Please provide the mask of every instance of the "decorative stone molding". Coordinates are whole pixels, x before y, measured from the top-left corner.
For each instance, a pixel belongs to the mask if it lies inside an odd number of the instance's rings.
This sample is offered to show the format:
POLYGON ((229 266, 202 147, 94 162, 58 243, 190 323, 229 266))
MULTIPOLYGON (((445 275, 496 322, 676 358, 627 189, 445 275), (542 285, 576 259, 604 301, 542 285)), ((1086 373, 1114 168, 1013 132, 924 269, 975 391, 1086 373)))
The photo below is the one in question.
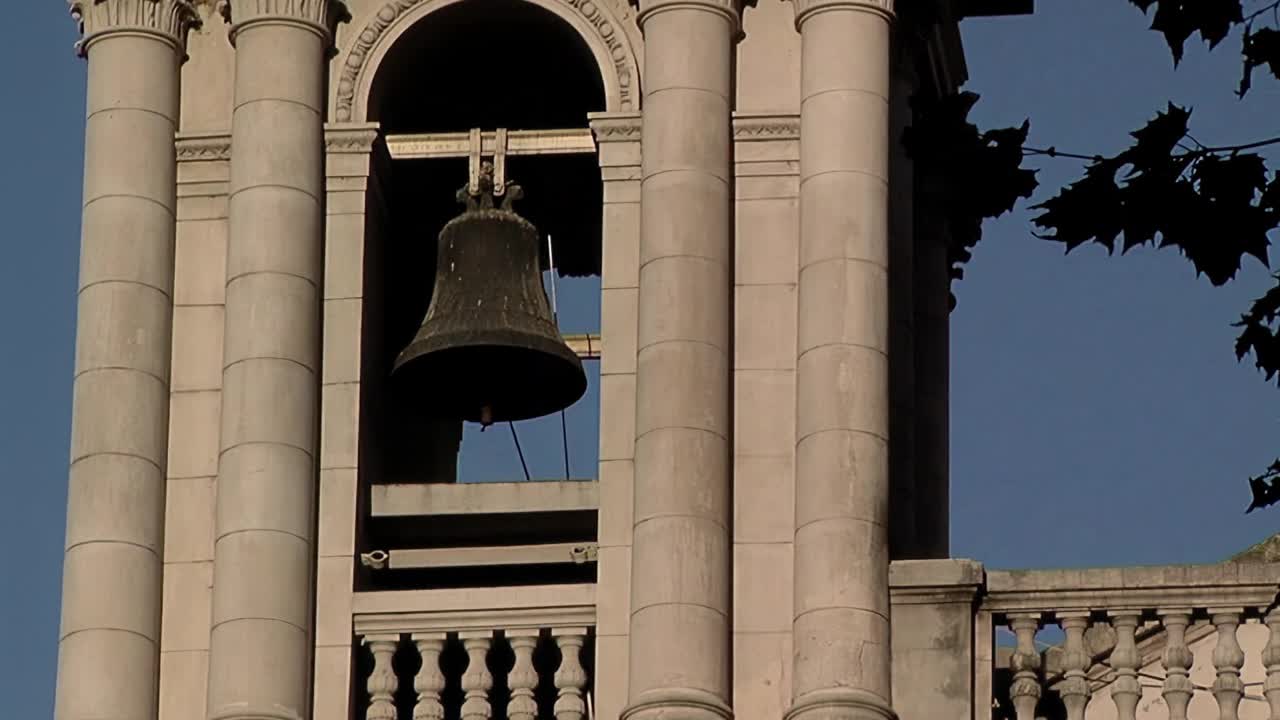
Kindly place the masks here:
POLYGON ((300 24, 318 33, 328 40, 332 38, 337 24, 350 19, 344 0, 219 0, 224 17, 231 25, 231 38, 233 42, 237 34, 247 26, 264 21, 291 22, 300 24))
POLYGON ((83 57, 94 40, 115 32, 131 32, 157 36, 171 43, 181 53, 185 53, 187 35, 190 30, 200 26, 199 14, 189 0, 69 0, 71 17, 78 23, 81 38, 75 45, 76 52, 83 57))
MULTIPOLYGON (((614 0, 547 0, 547 4, 563 5, 581 17, 593 30, 598 40, 606 50, 616 75, 620 110, 631 110, 638 106, 639 87, 639 70, 630 41, 622 24, 630 13, 617 11, 614 0)), ((339 122, 351 122, 355 116, 356 93, 372 57, 390 28, 411 10, 429 4, 433 0, 388 0, 376 12, 356 37, 339 71, 334 118, 339 122)), ((710 0, 716 2, 733 2, 737 0, 710 0)))
POLYGON ((200 134, 185 134, 177 136, 176 145, 177 162, 227 161, 231 159, 231 136, 223 133, 202 133, 200 134))
POLYGON ((378 124, 361 124, 344 126, 331 124, 325 128, 325 145, 326 153, 370 154, 379 136, 378 124))
POLYGON ((780 140, 798 140, 800 136, 800 118, 798 114, 786 113, 782 114, 736 114, 733 121, 733 137, 736 142, 780 140))
POLYGON ((806 19, 816 13, 831 10, 847 10, 868 12, 882 15, 886 21, 892 21, 895 17, 894 0, 793 0, 797 30, 806 19))
POLYGON ((593 114, 590 118, 590 126, 595 136, 597 143, 620 142, 637 142, 641 139, 642 127, 641 113, 628 113, 626 114, 593 114))

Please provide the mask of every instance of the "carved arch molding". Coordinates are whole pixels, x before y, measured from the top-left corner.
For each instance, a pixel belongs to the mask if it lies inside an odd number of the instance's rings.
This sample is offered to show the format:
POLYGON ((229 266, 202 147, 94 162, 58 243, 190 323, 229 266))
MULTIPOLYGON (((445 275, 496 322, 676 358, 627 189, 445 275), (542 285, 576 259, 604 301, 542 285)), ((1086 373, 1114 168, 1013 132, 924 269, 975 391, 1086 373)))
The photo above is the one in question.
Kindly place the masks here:
MULTIPOLYGON (((640 99, 640 74, 642 45, 633 10, 625 0, 523 0, 549 11, 568 23, 584 38, 597 62, 605 86, 607 110, 611 112, 639 111, 640 99)), ((341 57, 334 97, 333 118, 342 123, 368 121, 368 101, 374 77, 381 62, 392 45, 412 26, 436 11, 464 0, 387 0, 371 15, 357 21, 359 30, 349 41, 349 47, 340 50, 341 57)))

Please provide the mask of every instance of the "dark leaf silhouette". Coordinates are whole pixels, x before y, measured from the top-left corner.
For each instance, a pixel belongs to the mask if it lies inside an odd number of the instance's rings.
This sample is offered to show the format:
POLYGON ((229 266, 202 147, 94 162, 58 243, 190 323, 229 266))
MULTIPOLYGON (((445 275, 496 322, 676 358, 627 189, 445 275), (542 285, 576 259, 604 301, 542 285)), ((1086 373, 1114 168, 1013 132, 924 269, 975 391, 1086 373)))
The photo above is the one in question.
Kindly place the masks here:
POLYGON ((1023 147, 1030 128, 1029 121, 1019 126, 981 132, 967 117, 980 96, 962 91, 936 100, 913 100, 914 120, 903 136, 903 142, 909 156, 923 172, 928 174, 947 191, 937 196, 948 226, 950 241, 948 252, 951 279, 956 280, 963 276, 962 266, 972 258, 972 250, 982 237, 982 222, 1012 210, 1018 200, 1031 197, 1038 185, 1034 171, 1021 167, 1024 157, 1023 147))
POLYGON ((1182 60, 1186 40, 1197 32, 1211 47, 1216 47, 1229 33, 1233 25, 1244 21, 1242 0, 1129 0, 1145 14, 1154 4, 1156 8, 1152 20, 1151 29, 1164 35, 1176 65, 1182 60))
POLYGON ((1280 31, 1272 28, 1263 28, 1255 31, 1250 28, 1245 32, 1242 44, 1243 62, 1243 73, 1237 93, 1243 97, 1251 87, 1253 70, 1258 67, 1266 66, 1275 78, 1280 79, 1280 31))
POLYGON ((1278 459, 1261 475, 1248 478, 1252 495, 1251 503, 1245 512, 1249 513, 1256 509, 1265 508, 1280 501, 1280 459, 1278 459))
POLYGON ((1115 252, 1117 238, 1123 235, 1122 252, 1147 244, 1176 249, 1192 263, 1197 275, 1203 275, 1217 287, 1235 278, 1246 255, 1269 265, 1269 232, 1280 224, 1280 187, 1270 176, 1264 159, 1255 154, 1187 147, 1190 111, 1171 104, 1144 127, 1133 133, 1134 145, 1116 156, 1095 161, 1086 168, 1084 177, 1033 208, 1044 211, 1032 221, 1045 232, 1039 236, 1062 243, 1068 252, 1091 241, 1115 252))

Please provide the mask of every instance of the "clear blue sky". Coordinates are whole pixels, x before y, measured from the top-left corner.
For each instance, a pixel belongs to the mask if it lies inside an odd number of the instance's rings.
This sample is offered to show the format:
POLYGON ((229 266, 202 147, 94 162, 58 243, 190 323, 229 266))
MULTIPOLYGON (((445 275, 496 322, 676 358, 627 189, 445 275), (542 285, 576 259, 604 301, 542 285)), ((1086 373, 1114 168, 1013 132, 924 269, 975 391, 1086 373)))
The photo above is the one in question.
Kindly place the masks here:
MULTIPOLYGON (((1267 272, 1253 266, 1232 288, 1212 289, 1177 256, 1140 252, 1121 260, 1087 249, 1064 259, 1057 247, 1029 236, 1029 214, 1024 208, 990 225, 957 292, 961 304, 953 317, 953 553, 1006 567, 1215 561, 1280 529, 1280 509, 1244 516, 1244 477, 1280 453, 1276 390, 1232 357, 1232 321, 1268 283, 1267 272)), ((75 32, 60 0, 10 2, 0 49, 11 85, 0 121, 7 156, 0 168, 0 210, 10 261, 0 264, 0 478, 0 634, 8 645, 0 657, 0 692, 8 717, 49 717, 55 665, 68 440, 81 172, 84 66, 70 51, 75 32)), ((1205 143, 1222 144, 1276 135, 1280 97, 1276 82, 1262 79, 1244 104, 1231 95, 1239 68, 1233 40, 1211 56, 1195 48, 1175 74, 1161 38, 1144 30, 1148 22, 1122 0, 1042 0, 1036 17, 966 22, 965 31, 973 89, 984 95, 975 114, 986 125, 1011 125, 1031 116, 1033 143, 1086 152, 1112 152, 1167 99, 1194 106, 1193 129, 1205 143)), ((560 471, 556 428, 527 430, 538 475, 560 471)), ((1071 179, 1079 166, 1060 160, 1040 163, 1046 189, 1071 179)), ((474 466, 478 479, 519 471, 504 443, 490 467, 474 466)), ((590 328, 594 309, 580 307, 565 316, 569 330, 590 328)), ((590 472, 591 447, 575 444, 575 476, 590 472)), ((590 424, 592 395, 572 421, 590 424)))

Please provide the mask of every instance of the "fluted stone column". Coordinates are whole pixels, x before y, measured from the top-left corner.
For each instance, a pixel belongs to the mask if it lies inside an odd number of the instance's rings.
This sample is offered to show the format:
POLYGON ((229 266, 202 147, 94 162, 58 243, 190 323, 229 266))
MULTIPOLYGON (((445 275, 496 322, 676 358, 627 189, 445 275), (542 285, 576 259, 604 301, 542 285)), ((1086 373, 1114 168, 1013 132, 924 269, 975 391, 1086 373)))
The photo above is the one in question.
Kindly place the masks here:
POLYGON ((332 36, 330 24, 341 6, 327 0, 233 0, 229 7, 231 39, 236 48, 225 321, 222 419, 215 536, 214 581, 207 712, 211 720, 296 720, 308 716, 316 496, 323 224, 325 69, 332 36))
POLYGON ((640 261, 638 303, 634 507, 629 700, 623 718, 674 720, 729 717, 730 682, 731 512, 731 305, 733 257, 731 250, 731 95, 734 46, 739 33, 739 15, 735 0, 644 0, 638 17, 645 39, 645 94, 643 104, 640 261))
POLYGON ((797 370, 795 574, 793 704, 787 718, 891 718, 888 564, 888 427, 889 409, 888 304, 888 187, 891 0, 796 0, 796 23, 802 35, 799 326, 797 370))
POLYGON ((181 0, 78 0, 69 5, 84 34, 77 47, 88 62, 84 195, 68 504, 55 717, 59 720, 133 720, 156 717, 162 580, 176 198, 175 134, 179 107, 179 69, 185 55, 186 34, 198 18, 189 3, 181 0))

